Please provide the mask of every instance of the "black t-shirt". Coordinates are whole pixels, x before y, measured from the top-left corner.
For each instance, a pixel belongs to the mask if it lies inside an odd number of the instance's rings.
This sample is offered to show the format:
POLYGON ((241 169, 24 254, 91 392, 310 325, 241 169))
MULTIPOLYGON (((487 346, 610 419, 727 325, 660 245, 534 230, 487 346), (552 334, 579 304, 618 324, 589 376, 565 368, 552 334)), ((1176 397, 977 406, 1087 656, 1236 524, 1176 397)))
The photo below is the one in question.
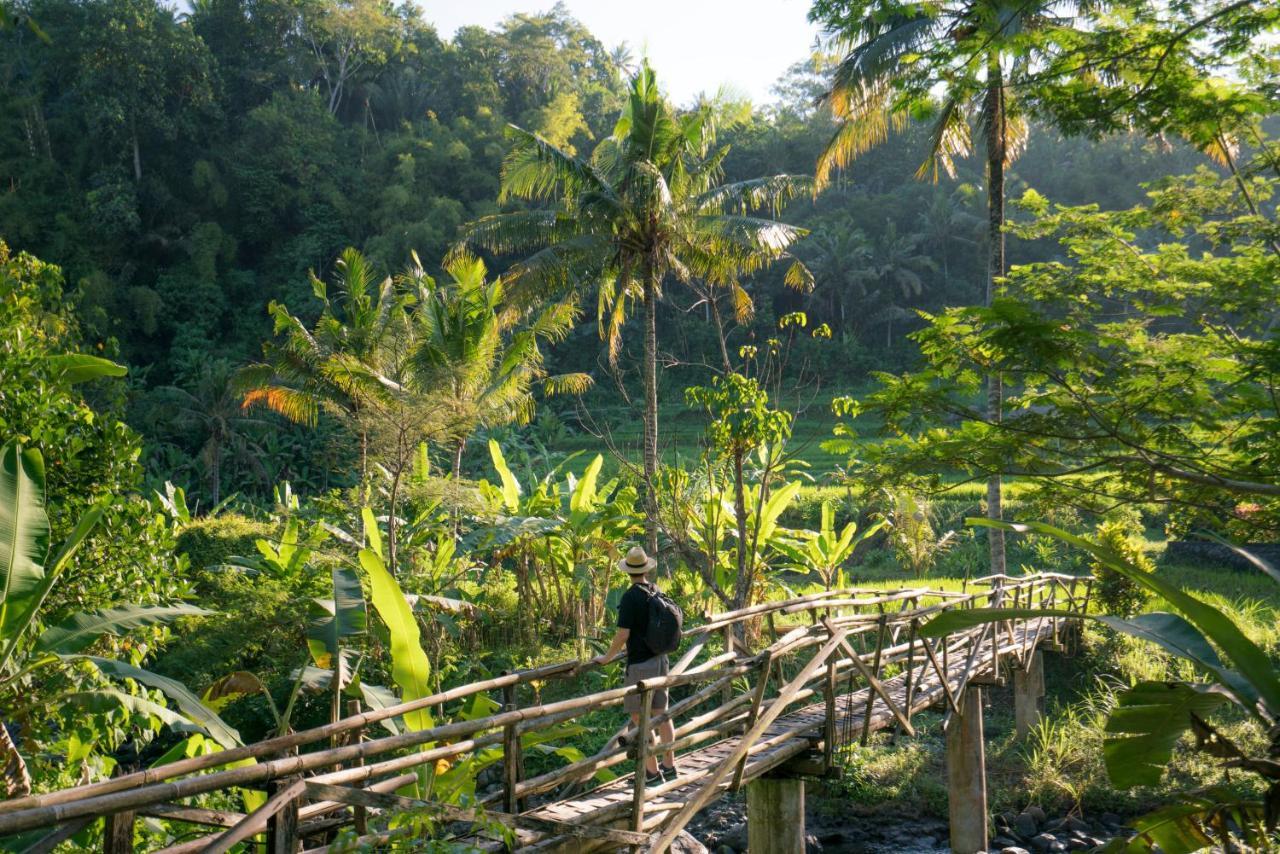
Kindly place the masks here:
POLYGON ((633 584, 622 596, 618 606, 618 627, 630 630, 626 649, 628 666, 643 662, 655 657, 655 653, 650 649, 645 640, 648 627, 648 604, 653 588, 647 581, 633 584))

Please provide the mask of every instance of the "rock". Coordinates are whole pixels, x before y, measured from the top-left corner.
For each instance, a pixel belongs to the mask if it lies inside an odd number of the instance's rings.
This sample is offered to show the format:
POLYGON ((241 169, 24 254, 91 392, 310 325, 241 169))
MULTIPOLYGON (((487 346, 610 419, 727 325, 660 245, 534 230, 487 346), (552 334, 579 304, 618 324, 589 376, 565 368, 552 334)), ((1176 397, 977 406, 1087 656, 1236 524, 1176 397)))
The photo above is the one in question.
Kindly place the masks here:
POLYGON ((672 842, 669 849, 672 854, 709 854, 708 848, 686 831, 682 831, 672 842))
POLYGON ((845 841, 845 833, 838 831, 827 831, 818 836, 818 841, 824 845, 834 845, 839 844, 845 841))
POLYGON ((823 851, 823 844, 819 841, 818 837, 812 834, 806 834, 805 847, 806 854, 816 854, 823 851))
POLYGON ((1012 827, 1017 817, 1017 813, 1010 811, 1006 811, 997 815, 996 819, 997 823, 1003 822, 1005 826, 1012 827))
POLYGON ((1038 829, 1037 823, 1034 817, 1027 812, 1023 812, 1016 817, 1012 825, 1013 830, 1020 840, 1025 842, 1029 841, 1036 836, 1038 829))
POLYGON ((1036 805, 1029 805, 1023 812, 1032 816, 1038 824, 1043 824, 1046 820, 1046 815, 1043 809, 1036 805))
POLYGON ((747 851, 748 847, 748 831, 745 822, 734 827, 721 837, 721 843, 732 848, 736 851, 747 851))
POLYGON ((997 849, 1017 848, 1017 840, 1001 835, 1000 835, 991 840, 991 847, 997 849))
POLYGON ((1008 846, 1000 850, 1002 854, 1030 854, 1030 852, 1023 848, 1016 846, 1008 846))
POLYGON ((715 854, 737 854, 737 852, 730 846, 721 843, 715 850, 715 854))
POLYGON ((1088 833, 1091 829, 1090 824, 1074 816, 1070 816, 1062 820, 1062 826, 1069 831, 1081 833, 1088 833))
POLYGON ((1046 833, 1041 833, 1034 836, 1030 841, 1033 847, 1038 851, 1047 851, 1058 850, 1051 847, 1056 844, 1060 844, 1056 838, 1052 834, 1046 833))
POLYGON ((1066 845, 1067 849, 1072 851, 1081 850, 1088 850, 1094 847, 1089 840, 1086 840, 1079 837, 1072 837, 1067 840, 1066 845))
POLYGON ((1123 822, 1119 816, 1113 813, 1103 813, 1101 817, 1100 817, 1103 824, 1113 828, 1118 828, 1122 826, 1123 822))

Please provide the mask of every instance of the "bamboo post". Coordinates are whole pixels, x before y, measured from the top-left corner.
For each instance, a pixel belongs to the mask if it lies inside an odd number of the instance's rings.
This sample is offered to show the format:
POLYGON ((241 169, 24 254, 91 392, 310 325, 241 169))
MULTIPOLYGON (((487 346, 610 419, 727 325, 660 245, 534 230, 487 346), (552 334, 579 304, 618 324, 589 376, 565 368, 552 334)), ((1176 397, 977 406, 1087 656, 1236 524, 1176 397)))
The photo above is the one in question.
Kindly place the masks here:
MULTIPOLYGON (((737 651, 733 629, 733 624, 728 624, 723 629, 724 652, 728 653, 736 653, 737 651)), ((731 683, 727 683, 724 688, 722 694, 722 702, 727 703, 732 700, 733 688, 731 683)))
POLYGON ((132 811, 125 811, 105 816, 103 840, 103 854, 131 854, 134 850, 134 828, 136 812, 132 811))
MULTIPOLYGON (((363 835, 367 833, 367 806, 356 806, 353 811, 353 825, 358 835, 363 835)), ((360 714, 360 703, 358 699, 348 700, 347 713, 350 718, 360 714)), ((350 739, 353 744, 362 744, 365 730, 361 727, 352 731, 350 739)), ((359 757, 354 764, 359 767, 364 765, 364 757, 359 757)))
POLYGON ((914 671, 914 649, 919 620, 912 618, 909 623, 908 638, 908 647, 906 657, 905 684, 904 690, 905 712, 909 723, 913 712, 913 700, 916 683, 914 671))
POLYGON ((630 829, 634 832, 643 832, 645 795, 650 736, 650 725, 652 694, 651 690, 641 682, 639 695, 640 707, 638 714, 633 795, 631 825, 630 829))
MULTIPOLYGON (((745 729, 749 732, 757 722, 772 669, 773 663, 772 655, 766 651, 761 666, 761 674, 755 689, 752 705, 745 729)), ((744 754, 736 767, 730 789, 735 793, 740 790, 747 760, 749 754, 744 754)))
MULTIPOLYGON (((523 779, 523 759, 520 740, 516 722, 512 722, 503 728, 503 795, 504 811, 510 814, 520 813, 520 803, 517 793, 519 784, 523 779)), ((518 699, 515 684, 503 687, 503 698, 504 712, 516 711, 518 699)))
POLYGON ((825 715, 824 728, 824 748, 823 757, 824 773, 830 774, 834 765, 837 720, 836 691, 837 684, 836 661, 837 656, 833 655, 828 658, 824 684, 825 715))
POLYGON ((301 777, 272 780, 267 786, 273 797, 283 797, 287 802, 269 817, 267 825, 267 854, 293 854, 300 850, 300 838, 298 832, 299 819, 298 812, 299 805, 298 792, 289 797, 290 791, 303 781, 301 777))
POLYGON ((869 742, 871 721, 874 702, 877 694, 875 683, 879 678, 881 667, 882 652, 885 638, 886 626, 886 616, 882 609, 879 615, 876 645, 871 672, 873 678, 869 678, 868 695, 864 712, 863 727, 860 739, 860 744, 865 747, 869 742))

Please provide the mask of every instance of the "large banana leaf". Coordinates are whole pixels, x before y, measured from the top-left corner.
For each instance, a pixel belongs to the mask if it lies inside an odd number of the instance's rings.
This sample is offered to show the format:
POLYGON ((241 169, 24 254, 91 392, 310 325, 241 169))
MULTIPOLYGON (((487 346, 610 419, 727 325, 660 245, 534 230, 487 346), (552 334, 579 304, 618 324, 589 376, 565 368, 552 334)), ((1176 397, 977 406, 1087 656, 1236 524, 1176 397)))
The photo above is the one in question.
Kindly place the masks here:
POLYGON ((122 606, 75 614, 43 632, 35 642, 35 649, 40 652, 71 654, 80 652, 105 634, 117 635, 132 629, 148 626, 166 624, 183 617, 204 616, 214 613, 191 605, 156 606, 122 605, 122 606))
POLYGON ((44 507, 45 487, 44 464, 40 453, 33 449, 23 449, 16 443, 7 443, 0 452, 0 669, 7 662, 64 567, 101 518, 101 508, 94 508, 84 514, 46 569, 45 563, 49 552, 49 523, 44 507))
POLYGON ((94 656, 67 656, 68 659, 88 660, 105 674, 113 677, 131 679, 159 690, 176 703, 181 712, 198 726, 203 727, 215 740, 227 747, 241 745, 239 733, 227 724, 184 685, 177 681, 123 662, 94 656))
POLYGON ((1213 687, 1183 683, 1141 682, 1121 694, 1106 723, 1105 730, 1110 735, 1103 743, 1104 758, 1110 780, 1120 788, 1158 784, 1177 742, 1190 727, 1191 715, 1202 717, 1227 699, 1213 687))
POLYGON ((1221 788, 1212 788, 1187 795, 1181 802, 1170 804, 1131 822, 1135 832, 1130 838, 1116 838, 1098 850, 1106 854, 1149 854, 1158 848, 1164 854, 1189 854, 1207 849, 1221 840, 1214 840, 1208 831, 1220 822, 1232 826, 1238 841, 1271 851, 1264 829, 1263 805, 1256 801, 1241 800, 1237 793, 1221 788))
POLYGON ((501 490, 504 506, 508 512, 513 513, 519 509, 519 501, 522 490, 518 481, 508 466, 496 440, 490 439, 488 443, 491 457, 495 468, 501 480, 501 490))
MULTIPOLYGON (((359 552, 360 564, 369 575, 372 603, 380 618, 389 630, 391 650, 393 680, 400 689, 402 700, 406 702, 428 696, 431 692, 429 681, 430 665, 420 641, 420 630, 412 610, 399 585, 387 570, 381 557, 371 550, 365 548, 359 552)), ((404 715, 405 724, 412 729, 425 729, 433 726, 429 711, 423 709, 404 715)))
POLYGON ((200 728, 186 717, 165 706, 144 698, 113 690, 98 690, 94 691, 73 692, 65 694, 60 698, 66 703, 96 713, 103 713, 113 711, 117 708, 123 708, 133 714, 143 714, 153 716, 168 726, 178 731, 185 732, 195 731, 200 728))
POLYGON ((44 506, 45 478, 43 460, 38 451, 23 448, 15 443, 8 443, 0 454, 0 638, 9 639, 19 620, 18 615, 25 612, 45 582, 44 563, 48 553, 50 529, 44 506))
POLYGON ((313 617, 307 628, 307 641, 316 665, 322 668, 332 668, 343 640, 363 634, 367 625, 366 608, 359 577, 353 570, 345 567, 335 567, 332 571, 334 598, 313 600, 313 617))
POLYGON ((124 377, 128 372, 126 367, 103 358, 86 354, 63 354, 48 357, 48 363, 61 382, 70 385, 105 377, 124 377))

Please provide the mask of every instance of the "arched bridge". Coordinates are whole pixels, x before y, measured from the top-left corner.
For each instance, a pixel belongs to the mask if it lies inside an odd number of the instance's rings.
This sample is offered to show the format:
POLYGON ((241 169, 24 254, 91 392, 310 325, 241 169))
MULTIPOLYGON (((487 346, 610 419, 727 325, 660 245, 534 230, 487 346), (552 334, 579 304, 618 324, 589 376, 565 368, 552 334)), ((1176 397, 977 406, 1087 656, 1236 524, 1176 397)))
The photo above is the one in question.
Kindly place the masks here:
POLYGON ((166 854, 227 851, 238 845, 276 852, 327 851, 338 833, 373 848, 410 848, 423 822, 380 822, 388 813, 415 812, 465 835, 480 849, 536 851, 642 850, 664 852, 697 812, 724 793, 747 787, 752 854, 803 851, 803 779, 830 772, 838 752, 887 727, 910 736, 913 715, 932 705, 944 706, 953 850, 967 853, 985 848, 987 831, 980 688, 1013 673, 1016 718, 1022 731, 1035 719, 1043 682, 1038 648, 1060 642, 1063 618, 1014 619, 980 625, 932 641, 921 636, 920 627, 943 611, 978 607, 1041 608, 1080 613, 1088 606, 1090 579, 1056 574, 982 578, 958 592, 915 587, 892 591, 836 590, 721 614, 686 632, 685 649, 666 677, 547 704, 530 703, 535 685, 581 672, 581 663, 569 662, 505 674, 390 708, 364 711, 323 726, 78 787, 0 803, 0 837, 43 830, 27 851, 50 851, 92 823, 103 819, 106 854, 136 850, 134 828, 139 816, 159 817, 191 827, 190 839, 160 850, 166 854), (617 766, 639 765, 652 747, 628 726, 594 755, 527 778, 523 750, 538 735, 592 711, 618 706, 633 692, 641 695, 641 729, 674 721, 679 776, 653 787, 628 772, 597 786, 596 773, 617 766), (502 791, 477 804, 432 802, 423 783, 442 760, 448 762, 500 755, 502 791), (201 794, 246 790, 266 792, 265 802, 249 813, 211 809, 188 802, 201 794), (423 708, 450 723, 384 736, 372 726, 423 708), (499 711, 473 720, 456 714, 480 694, 491 694, 499 711), (650 693, 658 687, 673 689, 672 704, 661 714, 649 712, 650 693), (773 642, 752 653, 741 638, 764 636, 773 642))

